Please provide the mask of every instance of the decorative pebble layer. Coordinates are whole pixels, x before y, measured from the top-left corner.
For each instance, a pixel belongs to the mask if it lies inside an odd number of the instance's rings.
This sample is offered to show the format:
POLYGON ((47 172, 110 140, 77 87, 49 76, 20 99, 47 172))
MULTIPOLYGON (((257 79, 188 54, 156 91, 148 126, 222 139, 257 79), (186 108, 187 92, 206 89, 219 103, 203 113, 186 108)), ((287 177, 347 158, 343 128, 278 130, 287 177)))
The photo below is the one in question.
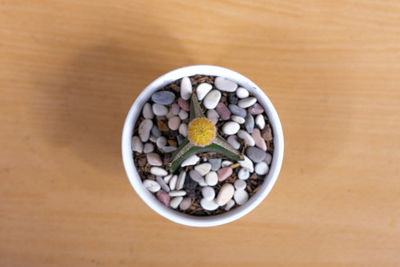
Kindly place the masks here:
POLYGON ((266 113, 255 97, 245 88, 239 86, 234 82, 222 77, 197 75, 190 77, 185 77, 170 84, 153 94, 151 98, 143 107, 134 129, 134 135, 132 139, 132 148, 135 164, 145 188, 155 195, 163 204, 184 213, 199 216, 204 216, 220 214, 246 203, 257 190, 264 180, 269 171, 274 148, 272 130, 266 113), (172 154, 186 138, 189 121, 190 106, 189 99, 195 93, 206 116, 217 128, 218 133, 230 144, 244 155, 244 160, 234 162, 222 155, 212 152, 203 152, 185 159, 175 173, 171 173, 166 170, 166 166, 170 159, 172 154))

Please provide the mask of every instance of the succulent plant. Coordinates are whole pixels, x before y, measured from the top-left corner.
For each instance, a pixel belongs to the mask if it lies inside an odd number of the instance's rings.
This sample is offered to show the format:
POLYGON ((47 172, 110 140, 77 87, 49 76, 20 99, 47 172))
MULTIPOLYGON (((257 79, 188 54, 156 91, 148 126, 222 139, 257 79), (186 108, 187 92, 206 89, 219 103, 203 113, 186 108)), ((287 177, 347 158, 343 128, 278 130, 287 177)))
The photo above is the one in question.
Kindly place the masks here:
POLYGON ((218 135, 216 126, 205 116, 202 110, 195 94, 193 93, 190 99, 190 120, 187 131, 187 137, 173 154, 169 162, 166 167, 169 170, 173 173, 177 170, 183 161, 194 154, 205 152, 216 152, 225 156, 234 161, 244 160, 244 155, 232 147, 222 136, 218 135))

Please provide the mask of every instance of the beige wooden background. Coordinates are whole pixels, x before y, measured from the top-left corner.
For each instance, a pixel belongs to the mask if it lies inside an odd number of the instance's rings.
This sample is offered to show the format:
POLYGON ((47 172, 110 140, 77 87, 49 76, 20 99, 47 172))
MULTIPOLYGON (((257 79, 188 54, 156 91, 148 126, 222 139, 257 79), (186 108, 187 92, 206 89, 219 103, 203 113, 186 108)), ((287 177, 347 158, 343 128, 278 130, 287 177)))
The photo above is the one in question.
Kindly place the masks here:
POLYGON ((400 1, 367 0, 363 1, 160 1, 2 0, 0 4, 0 147, 0 266, 256 266, 299 265, 303 266, 340 265, 400 266, 400 1), (130 186, 121 162, 120 139, 124 117, 135 98, 146 85, 161 74, 178 67, 191 64, 213 64, 227 67, 246 75, 264 89, 275 105, 282 120, 286 142, 283 169, 276 185, 266 200, 248 216, 226 226, 206 229, 196 229, 173 224, 154 213, 142 202, 130 186))

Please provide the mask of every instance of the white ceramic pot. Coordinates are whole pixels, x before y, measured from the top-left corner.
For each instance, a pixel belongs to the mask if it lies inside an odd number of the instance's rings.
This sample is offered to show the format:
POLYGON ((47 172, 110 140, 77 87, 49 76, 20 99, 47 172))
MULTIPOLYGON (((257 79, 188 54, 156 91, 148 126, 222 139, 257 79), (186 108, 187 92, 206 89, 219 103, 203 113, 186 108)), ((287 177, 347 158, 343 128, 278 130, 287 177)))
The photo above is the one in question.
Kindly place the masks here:
POLYGON ((133 103, 127 116, 125 122, 122 135, 122 154, 123 162, 127 175, 132 186, 137 193, 146 204, 156 212, 162 216, 176 223, 197 227, 207 227, 220 225, 231 222, 240 218, 253 210, 256 206, 260 204, 269 193, 277 180, 282 164, 284 149, 284 139, 281 124, 277 113, 270 100, 258 86, 243 75, 228 69, 221 67, 209 65, 194 65, 176 69, 161 76, 148 85, 133 103), (172 209, 163 205, 157 198, 144 187, 134 164, 133 155, 131 148, 131 142, 135 123, 141 111, 144 104, 150 99, 152 94, 170 83, 187 76, 197 75, 208 75, 225 77, 235 82, 248 90, 257 97, 258 101, 264 108, 268 116, 273 131, 274 141, 274 150, 270 170, 264 182, 259 190, 243 205, 232 210, 219 215, 207 216, 201 217, 188 215, 172 209))

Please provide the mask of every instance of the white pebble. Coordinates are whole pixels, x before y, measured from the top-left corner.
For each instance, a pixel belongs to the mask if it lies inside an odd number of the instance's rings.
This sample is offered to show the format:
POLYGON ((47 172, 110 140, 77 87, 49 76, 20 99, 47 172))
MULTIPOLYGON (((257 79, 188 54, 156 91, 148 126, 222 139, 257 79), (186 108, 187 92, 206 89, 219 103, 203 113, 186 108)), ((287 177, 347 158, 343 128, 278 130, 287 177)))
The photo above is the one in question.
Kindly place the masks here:
POLYGON ((180 108, 178 104, 177 103, 173 103, 171 106, 170 111, 173 113, 171 114, 177 115, 179 114, 180 108))
POLYGON ((185 110, 181 109, 178 114, 179 118, 182 120, 184 120, 188 118, 188 114, 185 110))
POLYGON ((267 163, 265 162, 260 162, 255 165, 255 172, 259 175, 264 175, 268 173, 269 168, 267 163))
POLYGON ((223 162, 222 160, 221 167, 227 167, 233 164, 233 162, 232 161, 224 160, 223 162))
POLYGON ((146 119, 140 123, 138 130, 139 136, 142 142, 146 142, 149 139, 150 135, 151 128, 153 127, 153 123, 152 120, 146 119))
POLYGON ((152 134, 149 138, 150 141, 154 143, 156 142, 157 138, 157 137, 153 135, 152 134))
POLYGON ((242 180, 247 180, 249 178, 250 174, 249 170, 245 168, 241 168, 238 173, 238 178, 242 180))
POLYGON ((151 167, 150 169, 150 173, 157 176, 164 176, 168 175, 168 172, 162 168, 158 167, 151 167))
POLYGON ((165 153, 170 153, 178 149, 176 148, 178 147, 172 146, 165 146, 161 148, 164 152, 165 153))
POLYGON ((202 208, 206 210, 211 211, 218 209, 219 206, 214 199, 212 200, 208 200, 203 198, 202 200, 201 198, 200 204, 202 208))
POLYGON ((145 103, 145 105, 143 107, 142 114, 145 119, 153 119, 154 117, 153 110, 152 112, 152 107, 150 103, 145 103))
POLYGON ((185 197, 187 198, 184 198, 179 207, 181 210, 185 210, 189 208, 191 206, 192 200, 190 197, 185 197))
POLYGON ((213 188, 209 186, 207 186, 202 188, 202 194, 204 199, 211 200, 215 198, 215 192, 213 188))
POLYGON ((239 87, 236 92, 237 97, 240 98, 247 98, 249 95, 249 91, 246 89, 242 87, 239 87))
POLYGON ((144 153, 149 153, 154 151, 154 145, 151 143, 147 143, 144 145, 143 152, 144 153))
POLYGON ((232 115, 231 117, 232 121, 234 121, 240 124, 246 123, 245 122, 245 118, 235 115, 232 115))
POLYGON ((253 138, 250 134, 243 130, 239 130, 237 134, 237 136, 245 141, 248 146, 254 146, 255 144, 255 142, 253 138))
POLYGON ((245 181, 241 180, 236 180, 234 183, 235 188, 238 190, 243 190, 245 189, 247 185, 245 181))
POLYGON ((216 203, 220 206, 222 206, 226 204, 233 196, 235 190, 233 185, 229 183, 225 183, 221 188, 216 199, 216 203))
POLYGON ((192 169, 189 173, 191 179, 196 182, 201 186, 207 186, 207 184, 204 179, 197 171, 193 170, 192 169))
POLYGON ((153 166, 162 166, 162 161, 160 155, 156 153, 147 153, 146 156, 148 164, 152 165, 153 166))
POLYGON ((197 164, 197 162, 201 159, 196 155, 195 154, 189 157, 181 163, 181 167, 191 166, 197 164))
POLYGON ((166 182, 164 183, 169 183, 169 182, 173 175, 172 174, 168 174, 170 175, 165 176, 163 180, 166 182))
POLYGON ((153 112, 156 116, 163 116, 167 115, 168 111, 168 108, 166 106, 159 104, 153 104, 152 108, 153 112))
POLYGON ((173 175, 169 182, 169 183, 170 190, 175 190, 176 188, 177 181, 178 177, 177 175, 173 175))
POLYGON ((185 78, 182 78, 180 86, 180 93, 181 97, 185 100, 188 100, 190 97, 192 93, 192 85, 190 79, 187 77, 183 77, 185 78))
POLYGON ((207 111, 207 117, 214 125, 218 122, 219 116, 219 114, 213 109, 211 109, 207 111))
POLYGON ((211 168, 211 164, 209 163, 204 163, 200 164, 194 167, 195 170, 202 176, 203 176, 210 172, 211 168))
POLYGON ((181 196, 173 198, 170 202, 170 207, 174 209, 175 209, 179 206, 183 199, 183 198, 184 197, 181 196))
POLYGON ((207 109, 214 109, 220 101, 221 95, 220 91, 216 90, 211 90, 204 99, 203 104, 207 109))
POLYGON ((170 191, 169 194, 171 197, 175 197, 184 196, 186 195, 186 191, 182 190, 177 190, 175 191, 170 191))
POLYGON ((243 168, 247 169, 250 173, 254 172, 254 165, 252 161, 246 156, 244 156, 244 160, 238 161, 238 162, 241 166, 243 168))
POLYGON ((179 132, 182 136, 186 137, 187 135, 187 126, 188 128, 187 124, 183 123, 179 126, 179 132))
POLYGON ((143 145, 139 137, 135 136, 132 137, 132 141, 131 145, 132 151, 142 153, 143 149, 143 145))
POLYGON ((205 177, 205 180, 207 184, 211 186, 215 186, 218 182, 218 174, 214 171, 209 172, 205 177))
POLYGON ((237 88, 237 84, 234 82, 223 77, 216 77, 214 83, 216 88, 217 88, 222 91, 229 92, 234 92, 237 88))
POLYGON ((167 141, 166 137, 162 136, 161 136, 157 138, 156 143, 156 144, 158 148, 162 148, 166 146, 167 142, 167 141))
POLYGON ((238 149, 239 149, 241 144, 238 141, 236 136, 232 135, 233 136, 229 136, 227 139, 227 141, 233 148, 238 149))
POLYGON ((149 191, 153 193, 158 192, 161 188, 161 187, 157 182, 153 180, 147 179, 148 180, 144 180, 143 183, 144 187, 149 191))
POLYGON ((170 109, 166 116, 168 119, 169 119, 175 116, 170 109))
POLYGON ((199 101, 203 100, 204 98, 209 92, 212 88, 212 85, 208 83, 200 83, 196 89, 197 97, 199 101))
POLYGON ((236 190, 234 194, 234 198, 235 202, 239 205, 242 205, 246 203, 249 197, 247 192, 244 190, 236 190))
POLYGON ((227 204, 226 204, 224 208, 226 210, 224 211, 229 211, 235 204, 234 200, 232 199, 230 200, 229 200, 227 204))
POLYGON ((265 125, 265 120, 262 114, 260 114, 256 116, 255 121, 256 124, 261 130, 264 129, 265 125))
POLYGON ((266 158, 264 160, 267 164, 271 164, 272 159, 272 155, 271 154, 267 152, 266 158))
POLYGON ((257 102, 257 99, 254 97, 250 97, 248 98, 242 99, 238 101, 238 106, 242 108, 247 108, 253 105, 257 102))
POLYGON ((186 173, 187 172, 183 171, 179 174, 177 181, 176 188, 177 190, 181 190, 184 186, 185 181, 186 177, 186 173))
POLYGON ((240 126, 237 122, 229 121, 223 125, 222 130, 225 134, 229 135, 233 135, 237 133, 239 131, 240 127, 240 126))
POLYGON ((181 120, 180 119, 178 116, 175 116, 171 117, 168 121, 168 125, 169 129, 174 130, 174 131, 178 129, 180 125, 181 120))
POLYGON ((156 176, 156 180, 160 185, 162 189, 166 192, 169 192, 170 190, 167 184, 162 178, 161 176, 156 176))

